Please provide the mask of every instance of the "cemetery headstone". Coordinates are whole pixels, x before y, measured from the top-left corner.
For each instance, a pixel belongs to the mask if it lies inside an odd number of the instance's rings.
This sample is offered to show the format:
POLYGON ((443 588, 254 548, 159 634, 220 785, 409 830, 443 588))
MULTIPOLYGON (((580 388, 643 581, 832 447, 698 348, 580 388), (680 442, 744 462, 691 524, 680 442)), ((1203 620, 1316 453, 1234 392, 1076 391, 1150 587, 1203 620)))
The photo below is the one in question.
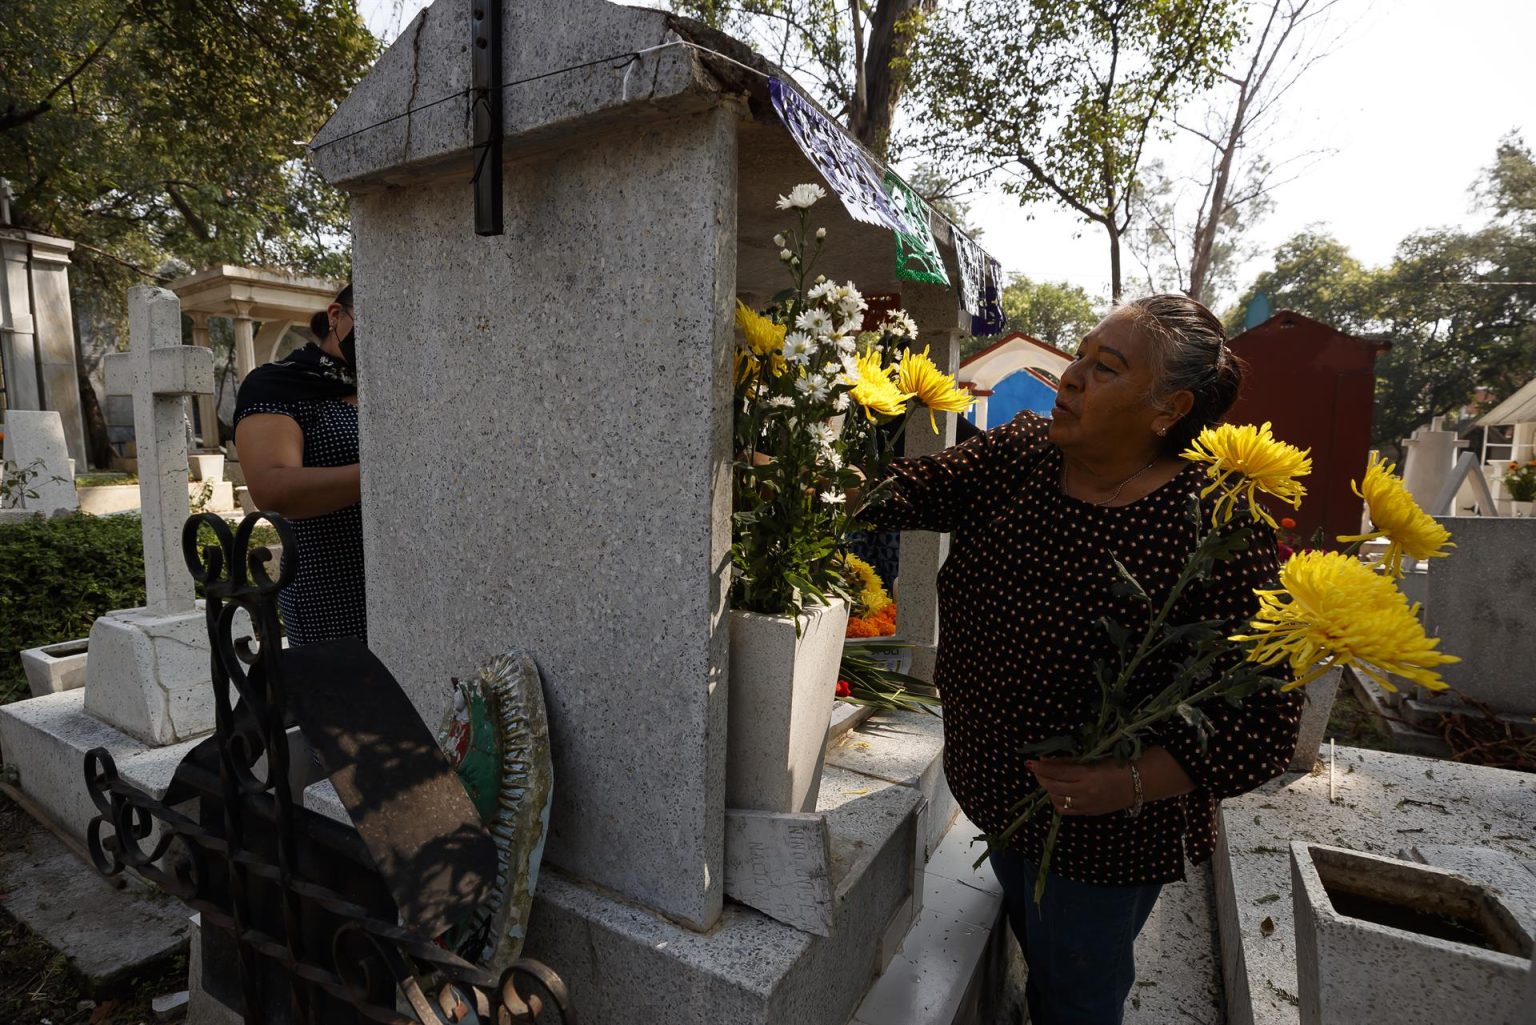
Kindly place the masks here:
POLYGON ((209 731, 213 726, 213 704, 207 687, 208 661, 206 631, 180 549, 180 525, 189 517, 187 448, 183 397, 213 391, 213 359, 209 350, 181 344, 180 303, 172 292, 150 286, 137 286, 129 290, 130 351, 105 357, 108 392, 133 395, 138 449, 146 593, 145 607, 107 613, 92 625, 85 710, 150 745, 167 745, 209 731))
MULTIPOLYGON (((1536 678, 1522 641, 1536 633, 1536 521, 1522 517, 1436 517, 1436 521, 1449 530, 1456 547, 1453 558, 1432 560, 1424 613, 1427 632, 1439 638, 1441 649, 1460 657, 1462 661, 1442 667, 1442 678, 1460 693, 1491 706, 1495 711, 1520 716, 1536 715, 1536 678)), ((1436 701, 1449 707, 1453 702, 1443 696, 1436 701)))
POLYGON ((4 431, 3 457, 7 474, 23 474, 28 480, 18 481, 11 498, 11 507, 47 515, 77 510, 79 504, 70 465, 67 445, 61 416, 57 411, 12 409, 6 411, 0 430, 4 431))
MULTIPOLYGON (((452 705, 451 676, 515 644, 536 654, 545 685, 556 788, 546 854, 551 867, 536 894, 529 948, 568 969, 564 937, 583 937, 573 983, 595 1021, 674 1022, 683 1003, 714 1021, 777 1022, 789 1008, 812 1008, 805 1024, 849 1020, 886 923, 908 892, 871 886, 868 905, 831 902, 831 936, 821 937, 725 902, 731 497, 734 307, 738 296, 774 296, 788 281, 772 239, 792 218, 775 201, 799 183, 825 181, 774 112, 768 81, 783 74, 733 39, 692 29, 664 12, 592 0, 528 0, 503 7, 503 235, 477 236, 469 177, 475 170, 473 135, 458 105, 423 101, 461 93, 469 79, 472 5, 442 0, 420 14, 335 113, 310 146, 319 173, 350 194, 359 346, 359 426, 371 649, 395 672, 426 722, 442 721, 452 705), (835 949, 847 971, 814 970, 835 949)), ((870 293, 900 292, 940 367, 952 370, 960 320, 956 294, 940 285, 896 280, 895 239, 887 228, 859 222, 830 199, 812 212, 830 240, 815 269, 870 293)), ((923 615, 942 541, 928 534, 903 551, 903 602, 916 612, 917 642, 930 642, 937 617, 923 615)), ((953 234, 937 216, 929 223, 953 281, 953 234)), ((910 841, 885 844, 910 888, 910 841)))

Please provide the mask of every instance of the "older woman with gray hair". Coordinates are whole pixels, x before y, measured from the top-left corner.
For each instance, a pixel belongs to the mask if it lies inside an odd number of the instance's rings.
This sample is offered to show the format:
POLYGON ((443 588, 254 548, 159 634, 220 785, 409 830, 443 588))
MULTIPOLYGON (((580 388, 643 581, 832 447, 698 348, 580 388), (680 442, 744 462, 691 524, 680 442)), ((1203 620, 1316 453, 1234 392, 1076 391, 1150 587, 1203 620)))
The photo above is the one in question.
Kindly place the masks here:
MULTIPOLYGON (((1157 295, 1123 304, 1086 335, 1062 379, 1050 420, 1028 414, 936 455, 893 462, 888 497, 869 513, 880 527, 951 532, 951 549, 938 578, 940 629, 935 678, 943 699, 946 777, 964 812, 991 837, 1007 830, 1017 804, 1043 788, 1063 820, 1040 904, 1032 891, 1051 816, 1036 816, 991 858, 1029 969, 1026 995, 1033 1025, 1114 1025, 1135 980, 1134 943, 1164 884, 1184 879, 1185 863, 1206 861, 1214 851, 1217 801, 1251 790, 1283 771, 1295 745, 1301 698, 1267 689, 1235 708, 1219 702, 1204 708, 1213 732, 1204 743, 1192 727, 1171 726, 1131 764, 1029 758, 1021 749, 1093 722, 1102 700, 1093 665, 1115 654, 1102 620, 1113 619, 1138 634, 1147 624, 1148 608, 1114 592, 1114 559, 1127 566, 1160 607, 1197 541, 1187 508, 1207 483, 1202 468, 1179 457, 1200 430, 1221 420, 1236 398, 1244 374, 1215 315, 1186 295, 1157 295)), ((1257 610, 1254 588, 1271 583, 1278 569, 1273 534, 1261 529, 1254 543, 1181 598, 1171 622, 1218 620, 1238 626, 1257 610)), ((1153 692, 1167 683, 1182 652, 1166 651, 1145 663, 1132 685, 1153 692)))

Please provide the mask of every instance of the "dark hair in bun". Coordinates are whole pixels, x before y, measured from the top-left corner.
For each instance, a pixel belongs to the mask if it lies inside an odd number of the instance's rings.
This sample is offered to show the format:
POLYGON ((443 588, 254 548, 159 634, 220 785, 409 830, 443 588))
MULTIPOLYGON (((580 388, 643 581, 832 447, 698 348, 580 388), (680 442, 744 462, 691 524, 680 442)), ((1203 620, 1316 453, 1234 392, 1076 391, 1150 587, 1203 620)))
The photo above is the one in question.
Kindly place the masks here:
MULTIPOLYGON (((311 331, 317 340, 323 342, 330 332, 330 322, 327 310, 321 310, 312 315, 309 325, 311 331)), ((339 293, 333 301, 350 309, 353 303, 353 288, 349 282, 339 293)))
POLYGON ((1170 428, 1164 440, 1164 451, 1175 455, 1187 448, 1202 429, 1220 422, 1237 398, 1246 366, 1226 345, 1225 329, 1218 318, 1200 302, 1180 292, 1138 298, 1121 307, 1147 333, 1157 378, 1152 397, 1155 404, 1164 405, 1169 395, 1187 389, 1194 398, 1190 411, 1170 428))

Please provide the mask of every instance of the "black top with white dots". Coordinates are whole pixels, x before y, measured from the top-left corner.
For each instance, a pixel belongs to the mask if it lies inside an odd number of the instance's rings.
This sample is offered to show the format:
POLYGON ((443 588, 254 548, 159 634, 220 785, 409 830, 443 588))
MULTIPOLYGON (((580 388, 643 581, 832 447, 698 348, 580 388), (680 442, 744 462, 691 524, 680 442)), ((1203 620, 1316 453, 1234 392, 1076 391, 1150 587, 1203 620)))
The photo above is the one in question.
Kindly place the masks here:
MULTIPOLYGON (((355 503, 339 510, 308 518, 290 520, 299 552, 294 580, 279 593, 279 606, 290 647, 343 638, 367 639, 361 503, 355 503)), ((268 400, 251 403, 237 411, 236 424, 246 416, 265 413, 288 416, 300 425, 304 438, 303 465, 307 467, 337 467, 359 462, 357 408, 338 398, 285 402, 268 400)))
MULTIPOLYGON (((1094 719, 1101 700, 1091 667, 1114 651, 1101 619, 1113 618, 1139 635, 1150 615, 1145 606, 1114 594, 1112 557, 1118 557, 1160 607, 1197 542, 1187 503, 1206 481, 1200 467, 1190 463, 1164 486, 1125 506, 1104 508, 1061 493, 1062 452, 1047 440, 1048 421, 1026 412, 1009 423, 935 455, 895 461, 891 492, 871 515, 882 527, 952 532, 951 551, 937 578, 941 634, 934 677, 944 701, 945 771, 952 790, 969 818, 989 835, 1001 834, 1013 820, 1009 808, 1038 789, 1020 747, 1072 732, 1094 719)), ((1294 749, 1302 696, 1265 689, 1235 709, 1219 701, 1202 706, 1215 730, 1204 749, 1182 720, 1165 727, 1158 738, 1197 784, 1191 795, 1147 804, 1136 819, 1122 813, 1063 818, 1051 871, 1074 881, 1106 885, 1161 883, 1184 878, 1184 855, 1198 864, 1214 851, 1216 801, 1251 790, 1284 770, 1294 749)), ((1272 534, 1262 529, 1257 543, 1218 567, 1209 583, 1185 591, 1171 622, 1220 619, 1236 628, 1258 608, 1253 589, 1272 583, 1277 566, 1272 534)), ((1013 836, 1012 846, 1038 861, 1052 816, 1045 810, 1013 836)), ((1147 663, 1134 684, 1149 689, 1167 684, 1173 658, 1147 663)))

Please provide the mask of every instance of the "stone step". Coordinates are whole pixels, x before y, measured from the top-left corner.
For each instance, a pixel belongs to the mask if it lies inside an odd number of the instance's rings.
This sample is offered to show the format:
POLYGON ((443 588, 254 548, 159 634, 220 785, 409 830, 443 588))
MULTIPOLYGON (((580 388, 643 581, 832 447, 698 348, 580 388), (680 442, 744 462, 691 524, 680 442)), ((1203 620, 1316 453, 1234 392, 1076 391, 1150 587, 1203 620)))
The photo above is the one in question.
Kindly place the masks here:
POLYGON ((128 875, 120 888, 103 879, 45 828, 16 811, 14 820, 25 825, 6 839, 5 850, 0 852, 0 887, 6 911, 64 957, 90 993, 98 994, 159 969, 186 950, 190 926, 186 910, 178 901, 128 875))

